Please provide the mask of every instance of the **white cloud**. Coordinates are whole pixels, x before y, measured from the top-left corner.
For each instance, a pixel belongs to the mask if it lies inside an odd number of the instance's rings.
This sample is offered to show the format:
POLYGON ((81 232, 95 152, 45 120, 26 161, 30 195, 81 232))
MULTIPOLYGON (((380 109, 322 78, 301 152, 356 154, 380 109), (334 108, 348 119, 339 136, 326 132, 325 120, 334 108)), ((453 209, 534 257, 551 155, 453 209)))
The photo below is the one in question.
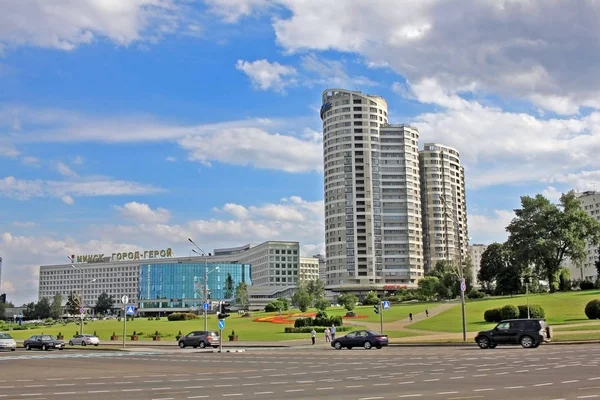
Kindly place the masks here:
POLYGON ((68 166, 62 162, 57 162, 55 165, 55 169, 62 175, 68 177, 76 177, 77 173, 72 169, 68 166))
POLYGON ((543 190, 541 194, 545 197, 549 199, 551 201, 555 203, 559 201, 563 193, 556 188, 552 186, 548 186, 547 188, 543 190))
POLYGON ((246 74, 251 80, 253 86, 261 90, 273 90, 277 92, 284 92, 285 87, 295 83, 294 77, 297 73, 295 68, 279 64, 277 61, 272 63, 264 59, 251 62, 242 60, 237 60, 236 68, 246 74))
POLYGON ((600 84, 600 77, 590 65, 597 64, 600 44, 596 39, 599 30, 596 17, 600 11, 600 3, 589 1, 574 2, 567 10, 562 3, 543 0, 516 1, 512 0, 423 0, 403 2, 401 7, 390 7, 389 0, 364 0, 329 2, 325 8, 320 1, 290 0, 252 1, 212 0, 213 8, 229 22, 234 22, 245 16, 270 8, 277 43, 288 53, 314 51, 340 51, 358 55, 370 66, 387 66, 412 82, 419 82, 428 79, 436 81, 445 93, 455 94, 472 83, 478 90, 500 94, 510 98, 518 97, 530 100, 545 109, 564 114, 574 114, 583 106, 599 108, 600 96, 596 89, 600 84))
POLYGON ((317 86, 326 87, 345 87, 349 88, 377 86, 378 83, 363 76, 350 76, 346 71, 346 67, 344 63, 340 61, 327 59, 319 57, 313 54, 302 56, 301 65, 307 76, 304 80, 309 87, 317 86))
POLYGON ((61 197, 61 199, 65 204, 69 205, 73 205, 75 201, 74 200, 72 196, 68 195, 65 195, 61 197))
POLYGON ((39 166, 40 162, 39 158, 32 156, 25 156, 21 158, 21 163, 26 165, 35 166, 39 166))
POLYGON ((49 196, 61 198, 66 203, 71 205, 69 197, 115 196, 161 193, 162 189, 153 186, 120 180, 88 180, 66 181, 34 180, 23 180, 11 176, 0 179, 0 195, 23 200, 27 200, 32 198, 49 196))
MULTIPOLYGON (((239 219, 243 219, 247 218, 249 213, 247 208, 241 205, 236 204, 232 203, 228 203, 223 206, 222 211, 226 212, 239 219)), ((219 209, 216 210, 219 211, 219 209)))
POLYGON ((14 158, 19 157, 20 153, 12 144, 0 142, 0 156, 10 158, 14 158))
POLYGON ((138 223, 165 223, 169 221, 171 217, 171 213, 167 210, 163 208, 159 208, 153 209, 147 204, 135 202, 128 202, 121 207, 115 206, 122 216, 138 223))
POLYGON ((471 243, 478 243, 489 244, 493 242, 504 242, 508 237, 508 233, 506 232, 506 228, 515 216, 514 211, 510 210, 495 210, 489 215, 476 214, 472 215, 468 215, 468 227, 469 235, 471 239, 471 243))
POLYGON ((86 160, 85 159, 83 156, 77 155, 72 161, 72 163, 76 165, 80 165, 84 164, 86 160))
POLYGON ((20 1, 0 0, 0 48, 5 47, 27 45, 64 50, 72 50, 81 45, 89 44, 100 38, 105 38, 117 44, 126 46, 134 42, 153 40, 175 30, 181 17, 179 0, 133 0, 129 1, 113 0, 24 0, 20 1))
POLYGON ((177 158, 173 156, 167 156, 165 160, 169 162, 176 162, 177 160, 177 158))
POLYGON ((264 169, 274 169, 289 172, 305 172, 322 170, 322 148, 320 144, 310 141, 303 140, 296 137, 277 134, 272 134, 257 128, 235 128, 221 130, 210 135, 196 136, 189 136, 177 142, 188 152, 191 160, 207 163, 213 161, 236 165, 248 165, 264 169))

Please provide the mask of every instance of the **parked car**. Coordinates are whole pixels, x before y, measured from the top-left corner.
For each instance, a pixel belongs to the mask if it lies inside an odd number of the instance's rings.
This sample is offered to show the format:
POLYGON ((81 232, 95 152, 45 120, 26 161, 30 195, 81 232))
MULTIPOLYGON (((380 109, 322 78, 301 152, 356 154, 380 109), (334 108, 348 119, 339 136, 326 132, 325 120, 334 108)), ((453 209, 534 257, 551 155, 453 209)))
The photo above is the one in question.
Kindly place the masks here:
POLYGON ((388 337, 370 330, 360 330, 358 331, 353 331, 341 337, 339 337, 332 341, 331 346, 338 350, 344 348, 351 349, 354 347, 363 347, 366 349, 370 349, 373 347, 380 349, 384 346, 388 346, 388 337))
POLYGON ((11 351, 15 351, 17 346, 16 342, 8 333, 4 333, 0 332, 0 349, 10 350, 11 351))
POLYGON ((78 335, 72 339, 71 338, 68 342, 70 346, 79 345, 84 346, 91 345, 98 346, 99 344, 99 338, 94 335, 88 334, 84 334, 82 335, 78 335))
POLYGON ((479 332, 475 338, 476 342, 481 349, 495 348, 498 345, 516 345, 520 344, 523 348, 537 348, 540 344, 551 340, 551 329, 543 319, 514 319, 512 320, 502 320, 494 329, 479 332))
POLYGON ((219 336, 217 332, 213 331, 193 331, 188 334, 184 336, 179 339, 178 344, 180 348, 184 348, 188 346, 195 348, 199 347, 202 348, 209 347, 211 346, 215 348, 219 346, 219 336))
POLYGON ((64 350, 64 342, 51 335, 33 335, 28 339, 24 341, 23 345, 26 350, 30 350, 34 348, 38 348, 45 351, 51 349, 64 350))

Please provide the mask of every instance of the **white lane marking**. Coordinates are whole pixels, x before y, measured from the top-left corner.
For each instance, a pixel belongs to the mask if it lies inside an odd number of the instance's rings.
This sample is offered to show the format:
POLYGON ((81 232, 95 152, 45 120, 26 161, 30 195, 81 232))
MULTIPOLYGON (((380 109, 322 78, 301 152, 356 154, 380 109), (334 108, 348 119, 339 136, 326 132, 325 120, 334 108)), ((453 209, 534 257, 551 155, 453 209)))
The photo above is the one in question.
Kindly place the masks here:
POLYGON ((25 385, 26 388, 40 387, 44 387, 44 385, 25 385))
POLYGON ((477 374, 473 375, 473 377, 484 377, 488 375, 489 374, 477 374))
POLYGON ((171 387, 161 387, 159 388, 152 388, 150 389, 154 391, 163 390, 171 390, 171 387))
POLYGON ((444 395, 453 394, 457 394, 460 392, 456 391, 448 391, 446 392, 439 392, 435 394, 440 395, 444 395))
POLYGON ((73 386, 75 386, 75 384, 73 383, 65 383, 63 384, 55 384, 56 387, 73 386))
POLYGON ((174 398, 170 397, 166 397, 168 398, 156 398, 151 400, 174 400, 174 398))
POLYGON ((504 387, 504 389, 521 389, 525 387, 523 386, 511 386, 507 387, 504 387))
POLYGON ((587 379, 591 381, 596 380, 600 380, 600 377, 595 377, 593 378, 589 378, 587 379))
POLYGON ((391 384, 389 383, 378 383, 374 384, 374 386, 387 386, 391 384))
POLYGON ((230 397, 237 396, 241 396, 244 394, 240 393, 232 393, 228 394, 222 394, 223 397, 230 397))
POLYGON ((142 376, 134 375, 131 375, 127 376, 123 376, 123 378, 139 378, 142 376))
POLYGON ((567 381, 563 381, 560 383, 564 384, 573 383, 579 382, 579 380, 569 380, 567 381))
POLYGON ((322 388, 316 388, 316 390, 334 390, 334 387, 324 387, 322 388))
POLYGON ((27 394, 21 394, 19 395, 25 397, 28 396, 40 396, 43 394, 41 393, 31 393, 27 394))
POLYGON ((397 396, 400 398, 418 397, 419 397, 423 396, 421 395, 423 394, 406 394, 408 395, 403 395, 397 396))
POLYGON ((123 389, 120 391, 125 392, 139 392, 143 390, 143 389, 136 388, 134 389, 123 389))
POLYGON ((358 400, 375 400, 384 399, 384 397, 367 397, 363 398, 359 398, 358 400))
POLYGON ((163 380, 145 380, 144 383, 158 383, 163 382, 163 380))
POLYGON ((441 380, 437 378, 433 379, 427 379, 422 382, 433 382, 441 380))
POLYGON ((262 392, 256 392, 253 394, 258 395, 271 394, 275 393, 271 391, 264 391, 262 392))
POLYGON ((87 380, 92 379, 91 377, 75 377, 74 380, 87 380))
POLYGON ((595 398, 600 397, 599 395, 588 395, 584 396, 578 396, 577 399, 578 399, 595 398))
POLYGON ((31 379, 18 379, 17 382, 33 382, 33 380, 31 379))
POLYGON ((189 382, 189 379, 175 379, 173 380, 168 380, 171 382, 189 382))
POLYGON ((464 376, 458 376, 456 377, 451 377, 448 379, 452 380, 459 379, 464 379, 464 376))
POLYGON ((234 386, 231 384, 218 384, 220 385, 215 385, 216 388, 230 387, 234 386))
POLYGON ((472 391, 476 392, 493 391, 496 389, 492 388, 484 388, 482 389, 475 389, 472 391))
POLYGON ((350 385, 346 386, 346 388, 360 388, 365 386, 363 385, 350 385))
POLYGON ((52 394, 57 395, 70 395, 75 394, 77 393, 72 391, 70 392, 55 392, 52 394))
POLYGON ((541 383, 539 384, 535 384, 532 386, 536 387, 547 386, 553 385, 553 383, 541 383))
POLYGON ((114 384, 133 384, 133 382, 131 381, 121 381, 117 382, 114 382, 114 384))
POLYGON ((289 389, 287 390, 284 391, 288 393, 297 392, 301 392, 305 390, 303 389, 289 389))

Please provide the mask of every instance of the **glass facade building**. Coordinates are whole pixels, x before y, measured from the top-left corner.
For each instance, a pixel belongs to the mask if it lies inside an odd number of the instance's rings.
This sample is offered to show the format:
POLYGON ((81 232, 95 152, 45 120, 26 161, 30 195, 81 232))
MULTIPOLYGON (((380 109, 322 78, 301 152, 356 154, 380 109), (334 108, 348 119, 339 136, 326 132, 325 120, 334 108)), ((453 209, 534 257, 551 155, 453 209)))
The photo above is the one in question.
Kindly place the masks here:
POLYGON ((163 263, 159 264, 141 264, 139 271, 139 309, 158 309, 202 307, 205 287, 205 271, 208 271, 208 301, 217 301, 234 297, 236 288, 240 282, 245 282, 249 287, 251 283, 251 264, 187 263, 163 263), (226 284, 230 275, 232 285, 226 284))

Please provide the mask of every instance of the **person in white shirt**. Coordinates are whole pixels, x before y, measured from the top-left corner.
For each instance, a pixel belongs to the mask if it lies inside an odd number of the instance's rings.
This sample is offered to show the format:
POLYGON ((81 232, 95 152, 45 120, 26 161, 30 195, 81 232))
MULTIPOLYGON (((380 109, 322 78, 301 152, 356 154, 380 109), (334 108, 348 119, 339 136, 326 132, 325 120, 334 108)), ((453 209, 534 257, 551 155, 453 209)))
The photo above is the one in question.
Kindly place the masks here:
POLYGON ((329 328, 326 328, 324 332, 325 332, 325 337, 326 343, 332 342, 331 341, 331 332, 329 328))
POLYGON ((334 326, 333 324, 330 331, 331 337, 332 342, 334 339, 335 341, 336 329, 335 324, 334 326))
POLYGON ((312 345, 315 345, 316 337, 316 332, 314 328, 313 328, 311 332, 312 345))

